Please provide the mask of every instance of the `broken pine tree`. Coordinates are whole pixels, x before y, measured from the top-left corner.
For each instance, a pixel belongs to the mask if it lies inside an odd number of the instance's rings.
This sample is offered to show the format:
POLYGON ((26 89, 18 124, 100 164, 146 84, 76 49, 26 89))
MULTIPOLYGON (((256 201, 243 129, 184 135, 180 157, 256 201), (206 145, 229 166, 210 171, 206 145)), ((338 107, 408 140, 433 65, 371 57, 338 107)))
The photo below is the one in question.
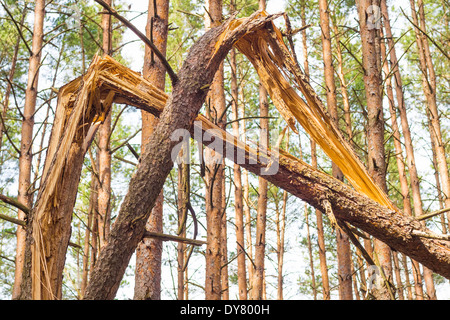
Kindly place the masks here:
POLYGON ((132 105, 162 118, 156 129, 153 144, 159 143, 165 147, 147 148, 130 184, 130 189, 111 233, 111 242, 103 249, 86 292, 86 299, 113 299, 132 254, 145 232, 145 221, 157 198, 145 192, 162 186, 172 166, 171 153, 177 142, 169 141, 172 133, 178 129, 190 129, 194 137, 207 144, 202 138, 206 131, 224 146, 224 156, 257 175, 267 171, 269 164, 279 167, 275 174, 264 176, 267 180, 324 212, 331 210, 340 223, 348 223, 368 233, 397 250, 420 262, 445 277, 450 278, 450 249, 447 243, 433 238, 433 234, 414 219, 403 214, 392 205, 388 198, 374 182, 326 113, 319 99, 283 43, 281 34, 271 22, 276 16, 259 12, 248 18, 228 21, 207 33, 190 51, 198 56, 192 62, 188 58, 170 97, 137 74, 107 56, 94 58, 86 75, 69 83, 60 90, 56 115, 37 203, 28 223, 28 242, 30 246, 26 260, 30 271, 24 284, 28 285, 29 299, 61 299, 62 272, 70 233, 70 224, 84 155, 92 140, 93 135, 114 102, 132 105), (208 86, 218 66, 235 42, 237 48, 250 59, 280 113, 294 131, 297 120, 303 127, 341 169, 353 188, 313 168, 302 161, 282 151, 253 149, 197 113, 205 99, 208 86), (193 105, 188 114, 180 108, 187 96, 193 105), (207 73, 202 81, 192 70, 207 73), (174 112, 181 112, 183 119, 176 119, 174 112), (296 91, 302 92, 306 102, 296 91), (238 155, 245 157, 244 162, 238 155))

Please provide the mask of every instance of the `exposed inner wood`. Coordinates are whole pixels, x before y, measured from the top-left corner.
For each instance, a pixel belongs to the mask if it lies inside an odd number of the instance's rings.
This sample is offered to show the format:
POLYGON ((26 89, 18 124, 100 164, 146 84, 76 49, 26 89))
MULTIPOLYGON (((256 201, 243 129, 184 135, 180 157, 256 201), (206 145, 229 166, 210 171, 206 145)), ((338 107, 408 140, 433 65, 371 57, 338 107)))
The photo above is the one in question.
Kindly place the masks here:
MULTIPOLYGON (((263 175, 265 179, 321 210, 325 210, 323 202, 331 204, 335 217, 359 228, 445 277, 450 279, 450 246, 444 241, 416 236, 413 231, 418 231, 422 234, 432 234, 417 221, 403 214, 392 205, 388 198, 367 174, 362 164, 331 122, 316 94, 290 56, 289 52, 280 39, 281 35, 271 22, 246 34, 235 46, 253 62, 277 108, 294 131, 297 120, 341 169, 355 189, 315 169, 304 162, 282 151, 253 149, 199 114, 190 127, 192 136, 205 144, 224 145, 224 156, 257 175, 263 175), (264 175, 272 165, 278 168, 273 175, 264 175), (206 132, 215 138, 205 142, 203 137, 206 132), (301 98, 295 89, 299 90, 305 97, 306 101, 301 98), (296 88, 292 87, 289 82, 291 77, 296 88)), ((45 288, 59 288, 62 280, 54 270, 62 270, 65 259, 55 257, 64 257, 70 237, 70 227, 77 189, 85 154, 91 143, 98 126, 108 113, 113 102, 127 104, 149 112, 159 117, 170 100, 169 96, 144 79, 141 75, 123 66, 108 56, 100 57, 96 56, 86 75, 71 82, 60 90, 54 124, 44 168, 42 182, 32 220, 32 236, 34 241, 31 252, 33 298, 54 299, 62 294, 45 288)), ((232 41, 226 36, 250 20, 241 19, 229 24, 217 42, 214 50, 219 51, 224 41, 232 41)))

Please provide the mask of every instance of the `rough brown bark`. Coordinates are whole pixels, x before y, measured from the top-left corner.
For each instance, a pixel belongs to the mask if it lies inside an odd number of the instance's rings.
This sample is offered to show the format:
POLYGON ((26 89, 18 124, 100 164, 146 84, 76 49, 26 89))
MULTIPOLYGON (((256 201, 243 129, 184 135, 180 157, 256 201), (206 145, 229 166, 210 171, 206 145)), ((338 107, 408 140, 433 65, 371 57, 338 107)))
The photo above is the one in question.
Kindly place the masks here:
MULTIPOLYGON (((222 200, 223 194, 223 189, 224 169, 222 157, 215 151, 210 149, 206 149, 205 161, 206 169, 206 192, 207 238, 206 258, 205 295, 206 300, 221 300, 223 287, 222 289, 221 266, 223 265, 222 248, 222 244, 224 240, 222 236, 222 217, 225 213, 222 200)), ((223 128, 225 121, 223 114, 225 109, 224 82, 223 62, 219 67, 212 82, 207 102, 210 117, 219 127, 223 128)), ((222 0, 208 0, 206 6, 208 11, 205 15, 205 22, 206 30, 219 26, 222 20, 223 5, 222 0)))
MULTIPOLYGON (((235 218, 236 230, 237 252, 237 257, 238 270, 237 272, 238 280, 239 300, 247 300, 247 281, 246 268, 245 245, 244 222, 243 199, 242 173, 239 164, 234 164, 233 168, 234 186, 235 190, 234 197, 235 218)), ((239 121, 238 123, 239 116, 238 103, 239 97, 237 77, 236 52, 233 48, 230 53, 231 79, 232 108, 233 119, 234 121, 232 125, 233 135, 238 137, 240 136, 239 121)))
MULTIPOLYGON (((178 166, 178 235, 184 237, 186 236, 186 222, 188 211, 190 188, 190 176, 189 153, 189 144, 188 142, 184 144, 180 157, 182 157, 182 161, 178 166)), ((187 290, 185 286, 185 272, 187 269, 186 262, 187 264, 186 255, 187 246, 182 243, 178 243, 177 252, 177 260, 178 264, 177 271, 178 276, 177 291, 177 296, 178 300, 185 300, 185 293, 187 290)))
MULTIPOLYGON (((393 136, 396 160, 399 177, 400 187, 403 200, 403 209, 405 214, 413 216, 408 180, 407 181, 405 163, 403 157, 403 151, 398 123, 396 110, 394 102, 394 97, 392 87, 392 80, 389 76, 385 81, 386 93, 388 98, 388 102, 391 119, 391 125, 393 132, 393 136)), ((386 47, 382 41, 381 48, 382 58, 384 62, 383 69, 386 76, 390 74, 390 70, 386 58, 386 47)), ((420 298, 423 294, 421 282, 415 282, 416 295, 420 298)), ((413 180, 415 170, 415 166, 414 162, 410 162, 410 171, 411 179, 413 180)), ((411 143, 409 131, 409 127, 408 125, 405 137, 405 145, 411 143)), ((413 273, 415 273, 420 269, 418 264, 414 261, 411 262, 414 264, 413 273)), ((420 207, 414 209, 417 213, 422 211, 421 207, 422 205, 419 194, 420 207)), ((389 26, 389 22, 385 17, 384 24, 385 26, 389 26)), ((415 274, 414 279, 421 279, 421 276, 415 274)), ((398 102, 403 101, 402 97, 398 102)), ((409 151, 412 151, 410 146, 409 151)), ((407 121, 406 118, 403 119, 407 121)))
MULTIPOLYGON (((368 151, 368 171, 378 185, 385 192, 387 192, 386 177, 385 167, 386 168, 384 149, 384 121, 382 105, 381 76, 381 68, 380 39, 379 28, 376 23, 374 15, 370 11, 370 6, 379 6, 378 0, 357 0, 357 6, 359 17, 364 74, 364 80, 366 96, 368 118, 367 129, 368 151)), ((391 249, 384 243, 376 239, 374 241, 374 249, 377 254, 379 262, 387 279, 392 280, 392 272, 391 249)), ((388 288, 385 286, 380 291, 378 298, 385 299, 391 299, 388 288)))
MULTIPOLYGON (((87 225, 85 233, 83 253, 83 257, 82 278, 80 288, 80 299, 83 299, 87 285, 88 281, 89 271, 89 257, 91 252, 90 248, 92 244, 91 243, 91 235, 93 240, 96 234, 90 230, 93 230, 94 222, 93 224, 96 214, 97 206, 96 204, 98 199, 97 192, 98 188, 98 184, 97 179, 93 171, 91 174, 90 197, 89 205, 88 218, 87 225)), ((90 260, 95 260, 94 258, 90 260)))
MULTIPOLYGON (((33 152, 32 147, 34 120, 34 116, 38 91, 38 83, 42 49, 43 43, 43 31, 45 12, 45 0, 38 0, 35 2, 34 21, 32 44, 32 51, 29 60, 29 65, 27 86, 25 94, 25 102, 23 112, 23 119, 21 133, 21 141, 19 161, 19 176, 18 181, 19 185, 18 196, 18 201, 29 208, 32 208, 33 202, 33 197, 29 192, 31 181, 32 155, 33 152)), ((15 272, 15 279, 12 298, 17 299, 21 297, 22 293, 21 285, 23 276, 28 272, 25 270, 26 232, 24 228, 18 227, 16 234, 17 238, 15 272)), ((23 220, 27 218, 25 213, 19 210, 18 215, 18 219, 23 220)))
MULTIPOLYGON (((423 213, 423 209, 420 191, 419 179, 415 163, 415 157, 407 114, 405 101, 403 91, 403 86, 394 43, 393 35, 391 29, 388 8, 385 0, 381 0, 381 11, 383 15, 384 26, 387 40, 390 63, 392 67, 391 71, 394 76, 397 105, 399 111, 406 154, 407 165, 409 169, 410 181, 413 196, 414 206, 414 214, 420 217, 423 213)), ((398 132, 397 136, 394 136, 397 156, 397 160, 404 204, 405 213, 413 215, 410 201, 409 190, 405 174, 405 167, 403 159, 399 158, 402 153, 398 154, 402 148, 400 143, 396 112, 394 108, 391 111, 391 118, 394 134, 398 132)), ((424 296, 421 281, 420 282, 414 281, 417 298, 424 296)), ((417 262, 413 261, 414 266, 413 273, 420 269, 417 262)), ((389 101, 392 105, 394 102, 392 93, 387 93, 391 95, 389 101)), ((421 279, 421 275, 414 275, 415 280, 421 279)), ((387 85, 391 84, 391 79, 387 79, 387 85)), ((385 74, 389 74, 388 68, 385 74)))
MULTIPOLYGON (((278 161, 280 168, 277 174, 272 176, 267 176, 268 180, 273 183, 317 208, 324 210, 323 199, 328 199, 332 206, 336 217, 357 227, 389 245, 396 250, 404 253, 436 272, 446 277, 450 276, 448 265, 450 264, 450 256, 448 246, 444 241, 419 237, 412 234, 412 230, 426 230, 418 221, 399 212, 382 206, 353 190, 341 182, 323 173, 317 171, 308 165, 297 159, 281 153, 278 161)), ((240 144, 231 145, 234 138, 228 134, 227 146, 241 149, 245 148, 249 154, 245 157, 255 159, 258 152, 240 144)), ((265 167, 263 158, 256 164, 251 164, 247 161, 241 166, 258 175, 261 169, 265 167)), ((206 131, 207 124, 206 119, 202 124, 206 131)), ((267 157, 273 156, 269 150, 267 157)), ((238 155, 241 150, 234 153, 238 155)), ((238 161, 235 158, 229 160, 238 161)), ((214 124, 210 124, 211 129, 214 124)), ((222 132, 222 136, 227 135, 222 132)))
MULTIPOLYGON (((111 111, 105 117, 104 121, 100 126, 98 132, 98 165, 99 182, 100 180, 98 191, 98 216, 99 244, 100 248, 101 248, 107 243, 110 230, 111 210, 110 206, 111 192, 111 153, 110 146, 111 124, 111 111)), ((102 45, 103 53, 107 55, 111 55, 112 43, 112 37, 111 16, 105 12, 102 16, 102 45)), ((111 5, 112 0, 104 0, 109 5, 111 5)))
MULTIPOLYGON (((161 289, 161 270, 162 248, 162 241, 157 239, 143 239, 139 244, 136 251, 136 262, 135 279, 134 300, 159 300, 161 289)), ((169 7, 169 0, 149 0, 148 5, 148 13, 146 31, 147 37, 152 40, 160 52, 165 56, 166 52, 168 31, 169 7)), ((145 53, 143 72, 144 77, 162 91, 165 89, 165 79, 166 71, 163 65, 159 59, 155 59, 153 52, 146 46, 145 53)), ((146 227, 147 231, 163 233, 163 192, 161 191, 146 227)), ((158 119, 146 111, 142 111, 142 148, 141 152, 145 152, 145 147, 151 138, 154 128, 157 125, 158 119)))
MULTIPOLYGON (((328 0, 319 0, 319 5, 320 21, 322 40, 322 49, 324 65, 324 74, 326 89, 326 96, 328 112, 330 113, 331 119, 337 128, 339 128, 339 117, 338 112, 335 81, 334 76, 335 70, 333 64, 331 37, 329 17, 328 0)), ((336 232, 337 253, 338 267, 339 295, 341 300, 353 300, 352 292, 351 261, 350 243, 347 235, 338 228, 336 232)), ((332 162, 332 175, 343 182, 344 177, 342 172, 336 164, 332 162)))
MULTIPOLYGON (((427 113, 429 117, 431 126, 430 134, 433 142, 432 144, 435 148, 436 158, 440 174, 446 207, 450 207, 450 180, 444 145, 442 138, 439 116, 436 99, 436 77, 429 47, 428 39, 415 27, 416 41, 419 53, 419 63, 422 74, 422 84, 428 107, 427 113)), ((411 176, 413 190, 413 194, 415 202, 415 210, 417 206, 416 214, 422 215, 423 214, 420 196, 419 180, 413 167, 413 176, 411 176)), ((424 266, 424 278, 428 295, 431 300, 436 300, 436 294, 431 270, 424 266)), ((421 29, 426 33, 424 6, 423 1, 419 0, 418 5, 421 29)), ((414 23, 418 26, 419 24, 414 0, 410 0, 411 10, 414 23)))
MULTIPOLYGON (((429 46, 428 40, 421 31, 414 28, 416 37, 416 41, 419 57, 419 65, 421 72, 423 90, 426 99, 427 109, 431 129, 430 132, 431 139, 434 143, 437 164, 442 186, 442 191, 446 208, 450 208, 450 183, 449 170, 446 158, 444 143, 441 130, 439 113, 436 98, 436 76, 429 46)), ((415 5, 415 0, 410 0, 411 10, 413 21, 416 26, 420 26, 421 30, 426 32, 426 25, 423 5, 423 1, 418 1, 418 5, 419 17, 418 17, 415 5)))

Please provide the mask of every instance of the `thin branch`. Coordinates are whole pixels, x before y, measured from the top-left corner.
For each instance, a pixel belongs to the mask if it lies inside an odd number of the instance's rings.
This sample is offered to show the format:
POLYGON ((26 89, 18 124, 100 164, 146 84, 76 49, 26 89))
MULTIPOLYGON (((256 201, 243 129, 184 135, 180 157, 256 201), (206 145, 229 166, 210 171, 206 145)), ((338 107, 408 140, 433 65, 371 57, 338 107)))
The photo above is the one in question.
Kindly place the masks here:
POLYGON ((244 120, 255 119, 276 119, 276 117, 266 116, 263 117, 259 116, 251 116, 249 117, 248 117, 237 119, 230 121, 225 124, 227 126, 235 122, 246 121, 244 120))
POLYGON ((0 112, 0 120, 2 123, 3 128, 3 132, 5 133, 7 138, 13 147, 20 156, 20 151, 13 142, 11 138, 8 133, 8 131, 6 127, 6 125, 2 116, 0 112))
POLYGON ((129 143, 129 141, 133 139, 138 133, 142 131, 142 129, 140 129, 136 131, 133 135, 129 137, 122 143, 117 147, 110 151, 111 154, 113 154, 118 150, 128 143, 129 143))
POLYGON ((188 244, 196 246, 202 246, 207 244, 207 242, 206 241, 196 240, 186 238, 177 236, 170 235, 159 233, 147 231, 144 234, 144 238, 156 238, 162 241, 171 241, 178 242, 186 244, 188 244))
POLYGON ((132 146, 128 143, 126 143, 126 145, 129 150, 137 160, 139 160, 140 156, 132 146))
POLYGON ((14 224, 22 226, 26 226, 26 222, 25 221, 10 217, 6 215, 2 214, 0 214, 0 219, 2 219, 6 221, 10 222, 14 224))
POLYGON ((420 221, 428 219, 441 214, 448 212, 450 212, 450 208, 446 208, 427 214, 425 214, 419 217, 416 217, 416 219, 420 221))
POLYGON ((161 61, 169 75, 174 87, 178 81, 178 78, 176 74, 173 70, 168 62, 165 57, 151 41, 130 22, 113 9, 106 3, 102 0, 94 0, 99 4, 105 8, 108 12, 108 13, 116 18, 126 26, 138 36, 155 54, 161 61))
POLYGON ((402 8, 400 8, 402 12, 405 17, 413 26, 427 37, 437 48, 446 58, 450 60, 450 57, 437 43, 424 31, 412 21, 410 19, 405 13, 402 8))
POLYGON ((450 241, 450 234, 437 234, 426 232, 421 231, 417 230, 413 230, 412 233, 412 235, 419 237, 431 239, 442 240, 446 241, 450 241))
POLYGON ((15 199, 8 197, 4 195, 0 194, 0 201, 2 201, 15 207, 19 209, 28 215, 30 213, 30 209, 26 206, 15 199))
POLYGON ((114 158, 125 163, 135 166, 137 166, 137 164, 131 161, 125 159, 118 156, 114 156, 114 158))

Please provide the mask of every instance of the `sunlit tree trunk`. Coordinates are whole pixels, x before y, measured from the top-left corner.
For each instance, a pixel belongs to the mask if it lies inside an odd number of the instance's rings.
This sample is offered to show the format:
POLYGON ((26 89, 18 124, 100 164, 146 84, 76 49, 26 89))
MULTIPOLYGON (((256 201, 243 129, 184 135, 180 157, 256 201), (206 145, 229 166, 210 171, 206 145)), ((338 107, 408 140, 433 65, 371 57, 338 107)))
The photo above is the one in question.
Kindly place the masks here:
MULTIPOLYGON (((233 168, 234 186, 235 191, 234 196, 235 221, 236 227, 237 257, 238 270, 237 271, 238 280, 239 300, 247 300, 247 281, 246 268, 245 245, 244 222, 243 199, 242 173, 239 165, 234 164, 233 168)), ((237 73, 236 54, 235 48, 230 51, 231 83, 232 109, 233 119, 232 128, 234 137, 240 137, 240 127, 238 119, 239 119, 239 97, 237 73)), ((233 12, 236 10, 234 1, 231 1, 230 7, 233 12)))
MULTIPOLYGON (((100 183, 98 190, 98 212, 99 216, 98 219, 99 241, 100 249, 106 243, 109 235, 110 225, 110 214, 111 210, 110 206, 111 192, 111 157, 110 146, 111 124, 111 116, 112 112, 109 112, 100 126, 98 132, 98 156, 99 164, 98 171, 100 183)), ((111 15, 104 13, 102 16, 102 28, 103 32, 102 41, 102 47, 104 54, 109 55, 111 54, 112 46, 112 38, 111 15)), ((104 1, 109 5, 111 5, 111 0, 104 1)))
MULTIPOLYGON (((38 90, 39 68, 40 70, 43 41, 43 32, 45 12, 45 0, 35 0, 34 22, 31 55, 29 59, 29 65, 27 86, 25 94, 25 100, 23 112, 23 119, 21 133, 21 141, 19 161, 19 173, 18 182, 19 186, 18 195, 18 201, 31 209, 34 201, 30 192, 32 161, 32 156, 33 152, 32 148, 34 119, 38 90)), ((21 288, 24 264, 26 233, 23 227, 18 227, 16 234, 17 236, 17 242, 15 266, 15 278, 12 297, 15 300, 21 296, 22 290, 21 288)), ((19 210, 17 219, 26 220, 26 214, 19 210)))
MULTIPOLYGON (((267 198, 268 182, 262 177, 258 177, 258 197, 256 223, 255 246, 255 255, 254 259, 255 269, 253 274, 251 296, 252 300, 263 300, 264 274, 264 269, 266 240, 267 198)), ((264 150, 268 147, 269 139, 269 124, 267 118, 269 114, 268 96, 267 91, 261 83, 259 89, 260 125, 259 147, 264 150)), ((266 10, 266 0, 259 0, 259 10, 266 10)))
MULTIPOLYGON (((161 289, 161 274, 162 242, 158 239, 143 239, 139 244, 136 251, 136 262, 135 281, 134 300, 159 300, 161 289)), ((169 0, 149 0, 147 24, 146 29, 147 37, 153 41, 158 49, 165 55, 167 43, 169 10, 169 0)), ((143 76, 147 79, 154 85, 163 91, 165 88, 165 75, 166 71, 160 60, 154 56, 153 52, 146 46, 143 72, 143 76)), ((162 233, 163 229, 163 192, 161 191, 145 228, 149 231, 162 233)), ((142 152, 145 152, 145 147, 151 138, 158 121, 154 116, 144 111, 142 113, 142 152)))
MULTIPOLYGON (((321 210, 315 209, 316 220, 317 226, 317 231, 319 254, 320 267, 322 279, 323 300, 329 300, 331 299, 329 282, 325 243, 324 237, 323 220, 323 216, 321 210)), ((302 43, 303 61, 305 73, 308 79, 310 74, 309 70, 309 66, 307 44, 307 39, 306 28, 302 32, 302 43)), ((311 147, 311 165, 315 168, 317 168, 317 147, 315 141, 312 139, 310 139, 311 147)), ((300 13, 301 15, 302 25, 305 26, 306 24, 306 1, 302 0, 301 3, 300 13)))
MULTIPOLYGON (((324 75, 326 87, 326 93, 327 107, 333 122, 339 129, 339 120, 336 93, 336 89, 334 76, 335 70, 333 64, 333 55, 331 41, 331 36, 329 22, 329 12, 327 0, 319 0, 319 5, 320 21, 322 40, 322 49, 324 65, 324 75)), ((339 295, 341 300, 353 300, 352 292, 351 261, 350 243, 347 235, 337 227, 336 232, 337 249, 338 267, 339 295)), ((342 181, 345 180, 342 171, 332 162, 332 173, 334 177, 342 181)))
MULTIPOLYGON (((384 149, 384 118, 382 105, 381 72, 380 34, 379 32, 380 26, 374 11, 370 11, 373 6, 379 7, 379 2, 376 0, 357 0, 356 2, 358 11, 361 37, 364 75, 368 120, 367 126, 368 154, 368 171, 378 185, 387 193, 386 174, 386 165, 384 149)), ((375 238, 374 243, 374 250, 376 254, 378 262, 387 280, 392 282, 392 269, 391 252, 390 247, 375 238)), ((378 299, 393 299, 392 294, 393 288, 384 282, 384 286, 376 293, 378 299)))
MULTIPOLYGON (((445 149, 441 131, 439 111, 437 107, 436 88, 436 76, 429 46, 428 40, 423 33, 415 28, 416 42, 419 53, 419 63, 422 74, 422 84, 427 103, 427 113, 431 127, 430 133, 435 151, 436 158, 441 180, 445 206, 450 208, 450 181, 447 160, 446 161, 445 149)), ((415 6, 415 0, 410 1, 412 15, 414 23, 421 28, 422 32, 426 32, 424 6, 423 1, 419 0, 418 3, 419 20, 415 6)), ((436 300, 436 295, 432 273, 433 272, 424 266, 424 278, 428 296, 432 300, 436 300)), ((416 188, 414 194, 418 198, 417 201, 421 203, 419 185, 419 179, 411 177, 413 182, 412 186, 416 188)), ((422 206, 418 207, 415 201, 415 208, 422 210, 422 206)), ((416 212, 416 215, 423 214, 423 212, 416 212)))

